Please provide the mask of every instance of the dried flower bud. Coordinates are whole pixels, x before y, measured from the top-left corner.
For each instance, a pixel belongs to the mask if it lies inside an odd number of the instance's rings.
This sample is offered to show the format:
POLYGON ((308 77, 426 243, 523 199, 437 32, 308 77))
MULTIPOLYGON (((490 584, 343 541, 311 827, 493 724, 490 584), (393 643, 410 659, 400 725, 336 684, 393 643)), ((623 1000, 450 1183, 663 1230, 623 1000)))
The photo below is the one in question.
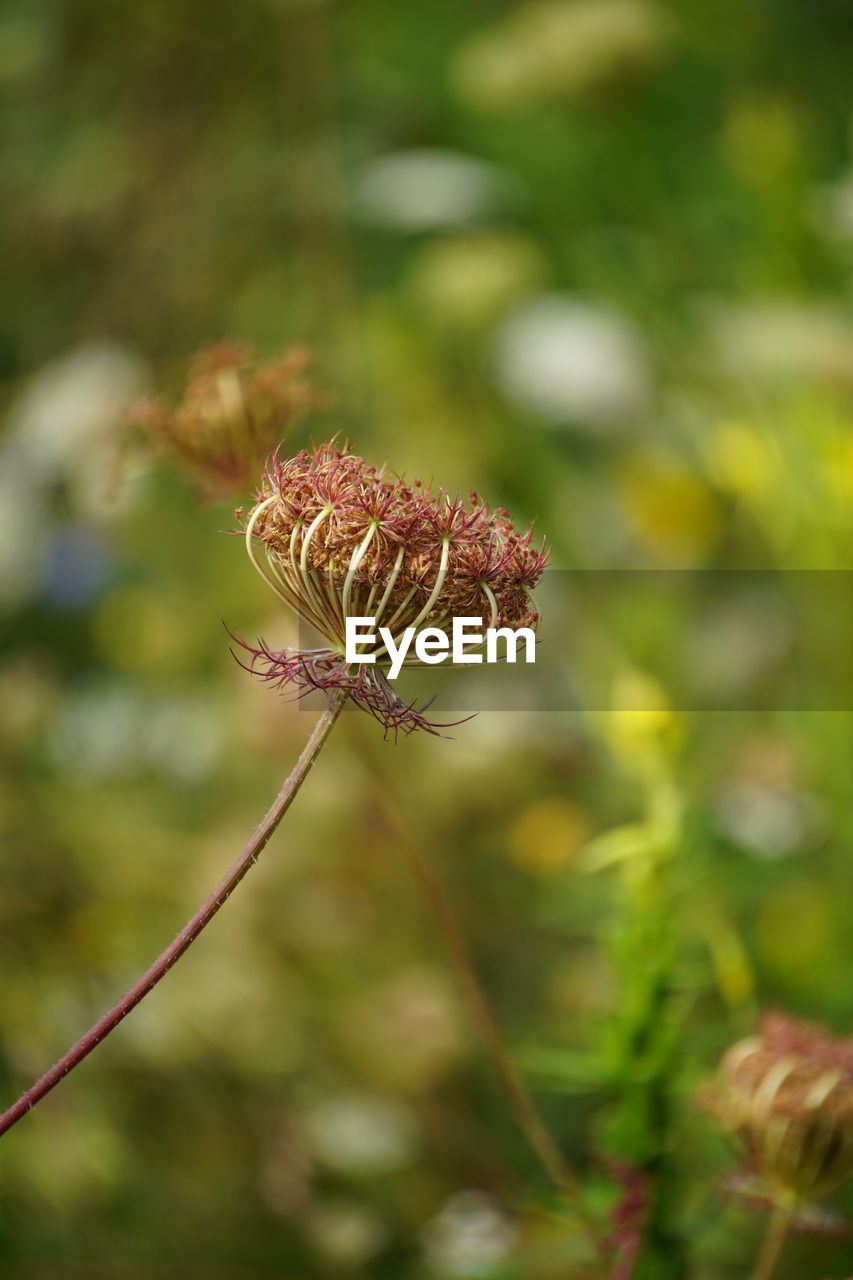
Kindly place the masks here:
POLYGON ((780 1012, 764 1016, 757 1034, 733 1045, 722 1060, 719 1081, 705 1099, 726 1129, 737 1134, 744 1145, 749 1164, 762 1181, 772 1199, 789 1205, 817 1198, 837 1188, 853 1174, 853 1038, 833 1037, 817 1025, 800 1021, 780 1012))
POLYGON ((483 618, 482 636, 488 627, 535 628, 538 619, 531 593, 547 561, 547 552, 533 546, 531 530, 519 535, 505 510, 490 510, 473 492, 466 501, 385 475, 348 450, 331 443, 269 465, 258 500, 245 523, 246 543, 252 562, 274 591, 327 641, 329 647, 311 651, 252 649, 251 669, 279 687, 294 686, 296 697, 314 688, 342 688, 389 730, 436 729, 415 707, 399 698, 385 676, 391 656, 378 644, 375 664, 352 667, 346 662, 346 617, 371 617, 391 632, 396 646, 406 628, 449 627, 454 616, 483 618))
POLYGON ((306 347, 291 348, 275 361, 255 367, 253 349, 238 343, 221 343, 199 352, 194 359, 182 401, 170 410, 158 399, 143 400, 132 409, 129 421, 159 450, 169 455, 201 485, 208 497, 250 492, 267 459, 296 422, 325 407, 326 402, 306 375, 313 356, 306 347))

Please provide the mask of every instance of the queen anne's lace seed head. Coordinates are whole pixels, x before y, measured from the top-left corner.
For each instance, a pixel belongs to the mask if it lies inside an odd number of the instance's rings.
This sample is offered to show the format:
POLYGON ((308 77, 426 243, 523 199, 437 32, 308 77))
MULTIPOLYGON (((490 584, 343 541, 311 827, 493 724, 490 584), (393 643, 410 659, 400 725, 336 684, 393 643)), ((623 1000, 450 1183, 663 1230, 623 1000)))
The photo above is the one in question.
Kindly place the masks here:
POLYGON ((764 1016, 757 1034, 732 1045, 722 1061, 718 1083, 707 1094, 706 1101, 726 1129, 739 1135, 751 1167, 772 1199, 793 1204, 810 1201, 834 1190, 853 1175, 853 1038, 834 1037, 819 1027, 778 1012, 764 1016))
POLYGON ((199 352, 194 359, 182 400, 172 408, 155 398, 140 401, 131 412, 131 423, 158 451, 166 453, 212 496, 252 492, 260 468, 296 422, 326 407, 327 401, 307 376, 312 357, 308 347, 294 347, 269 363, 257 365, 252 347, 236 343, 221 343, 199 352))
POLYGON ((472 492, 466 500, 387 476, 345 448, 332 443, 268 465, 257 502, 244 522, 250 558, 274 591, 326 640, 328 647, 312 651, 251 648, 251 669, 280 687, 293 686, 297 696, 313 688, 341 688, 389 729, 438 728, 396 694, 385 675, 390 656, 377 643, 375 664, 350 667, 345 659, 347 617, 372 617, 398 640, 407 628, 437 627, 450 631, 453 617, 483 617, 483 636, 488 627, 535 628, 538 619, 531 593, 544 568, 548 552, 533 545, 532 530, 518 534, 504 509, 491 510, 472 492))

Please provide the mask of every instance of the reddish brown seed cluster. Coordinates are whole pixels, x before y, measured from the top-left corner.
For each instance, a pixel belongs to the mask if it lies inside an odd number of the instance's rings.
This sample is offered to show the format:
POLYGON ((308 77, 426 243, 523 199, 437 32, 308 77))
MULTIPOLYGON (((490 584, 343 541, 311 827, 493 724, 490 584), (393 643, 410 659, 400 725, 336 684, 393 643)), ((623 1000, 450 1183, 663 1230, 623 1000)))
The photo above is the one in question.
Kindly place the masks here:
POLYGON ((853 1038, 833 1037, 821 1027, 774 1012, 763 1017, 757 1034, 733 1045, 722 1060, 719 1081, 705 1100, 727 1129, 740 1137, 752 1168, 774 1200, 790 1203, 805 1202, 832 1191, 853 1175, 853 1038))
POLYGON ((195 357, 182 401, 171 409, 158 399, 143 400, 131 412, 131 423, 160 451, 166 453, 199 483, 207 495, 217 497, 251 492, 266 461, 296 422, 326 407, 326 402, 306 374, 313 358, 306 347, 291 348, 274 361, 256 366, 253 349, 243 344, 221 343, 199 352, 195 357))
POLYGON ((375 665, 350 668, 345 661, 345 618, 372 617, 397 638, 408 628, 432 626, 450 629, 453 617, 482 617, 484 634, 488 627, 535 628, 538 619, 531 593, 545 566, 548 552, 534 546, 532 531, 517 533, 504 509, 491 510, 473 493, 465 500, 387 476, 345 448, 332 443, 269 465, 257 503, 246 518, 246 544, 254 564, 277 594, 328 642, 329 648, 307 652, 253 650, 253 669, 279 685, 294 685, 300 693, 309 688, 345 687, 356 701, 391 729, 431 728, 422 715, 396 695, 384 675, 381 649, 375 665))

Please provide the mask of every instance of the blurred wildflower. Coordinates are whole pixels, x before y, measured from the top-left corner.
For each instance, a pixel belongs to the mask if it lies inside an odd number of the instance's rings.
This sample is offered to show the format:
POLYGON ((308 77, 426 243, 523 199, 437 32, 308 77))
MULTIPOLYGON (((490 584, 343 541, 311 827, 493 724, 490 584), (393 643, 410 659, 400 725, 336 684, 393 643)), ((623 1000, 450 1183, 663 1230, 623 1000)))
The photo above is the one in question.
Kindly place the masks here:
POLYGON ((681 727, 679 714, 672 706, 665 690, 654 678, 638 670, 626 669, 615 680, 612 691, 612 711, 602 718, 601 732, 614 754, 625 763, 643 765, 649 756, 656 757, 660 746, 670 746, 678 737, 681 727))
POLYGON ((376 1256, 386 1244, 388 1231, 381 1219, 367 1208, 356 1203, 337 1199, 317 1202, 310 1206, 304 1220, 308 1237, 315 1251, 331 1265, 347 1270, 359 1268, 376 1256))
POLYGON ((68 694, 57 709, 51 725, 48 744, 54 765, 63 775, 86 779, 119 777, 134 773, 140 766, 139 728, 143 713, 140 703, 127 688, 109 685, 78 690, 68 694))
POLYGON ((317 1101, 304 1113, 303 1126, 311 1152, 320 1163, 335 1171, 353 1176, 377 1176, 395 1172, 411 1163, 415 1156, 418 1140, 418 1133, 410 1110, 400 1102, 369 1094, 337 1094, 317 1101))
POLYGON ((766 1194, 775 1204, 789 1208, 832 1192, 853 1176, 853 1038, 834 1037, 817 1025, 800 1021, 781 1012, 763 1016, 757 1034, 734 1044, 724 1056, 717 1084, 704 1092, 704 1102, 723 1126, 740 1138, 750 1170, 757 1175, 766 1194))
POLYGON ((481 221, 506 208, 512 201, 513 194, 511 180, 499 169, 462 153, 443 150, 414 149, 373 159, 362 171, 356 187, 356 207, 365 220, 402 231, 415 231, 454 227, 481 221))
POLYGON ((61 486, 62 497, 75 514, 89 519, 115 515, 133 497, 133 487, 125 486, 120 494, 111 491, 110 480, 123 413, 146 384, 147 367, 129 348, 107 340, 82 345, 46 363, 32 377, 10 407, 7 432, 0 453, 0 521, 20 519, 15 538, 0 538, 0 597, 34 594, 42 584, 39 572, 49 543, 52 486, 61 486))
POLYGON ((466 1191, 453 1196, 424 1228, 423 1241, 427 1264, 431 1271, 441 1276, 464 1278, 493 1276, 496 1268, 504 1262, 516 1243, 518 1231, 492 1197, 480 1191, 466 1191))
POLYGON ((777 401, 771 417, 753 422, 724 421, 707 437, 706 454, 714 481, 743 505, 786 568, 844 568, 850 563, 848 551, 853 519, 853 451, 844 396, 850 378, 853 331, 851 327, 845 335, 839 330, 834 344, 827 334, 825 343, 818 334, 813 361, 800 362, 798 353, 788 352, 789 368, 784 375, 781 366, 778 375, 823 381, 823 385, 777 401))
POLYGON ((297 422, 325 408, 327 401, 306 375, 313 356, 307 347, 294 347, 270 363, 256 365, 254 351, 247 345, 223 342, 196 354, 181 402, 171 409, 154 397, 138 402, 129 415, 131 424, 144 438, 191 475, 209 497, 249 492, 266 460, 297 422))
POLYGON ((704 562, 719 540, 720 520, 707 485, 678 457, 662 450, 644 449, 633 454, 623 463, 618 480, 625 510, 635 530, 651 550, 667 564, 676 567, 704 562))
POLYGON ((475 34, 461 49, 455 64, 455 81, 460 94, 475 106, 489 110, 507 110, 522 104, 582 95, 603 86, 619 85, 633 72, 644 72, 660 58, 668 38, 667 21, 658 7, 647 0, 529 0, 510 10, 506 17, 493 26, 475 34))
POLYGON ((48 362, 36 373, 9 413, 9 438, 20 450, 23 464, 43 482, 75 475, 80 468, 105 459, 105 447, 113 448, 117 428, 128 405, 143 389, 147 371, 142 361, 128 349, 115 342, 105 340, 80 346, 48 362))
POLYGON ((730 774, 723 782, 714 801, 713 813, 716 825, 723 835, 754 855, 769 860, 781 858, 813 847, 825 832, 826 820, 817 798, 805 790, 800 780, 800 762, 791 742, 780 735, 765 733, 747 737, 730 774))
POLYGON ((691 676, 701 700, 739 699, 742 706, 759 692, 759 682, 781 664, 790 654, 795 635, 789 610, 778 592, 760 582, 734 594, 721 603, 714 602, 699 613, 690 641, 689 662, 691 676))
POLYGON ((650 376, 640 338, 626 319, 612 311, 562 295, 543 295, 521 305, 510 313, 497 334, 493 360, 496 380, 506 395, 524 409, 544 419, 601 432, 638 416, 645 408, 650 395, 650 376))
POLYGON ((853 328, 844 310, 832 304, 807 304, 797 301, 737 303, 716 302, 706 306, 706 333, 710 353, 722 372, 734 379, 751 381, 757 378, 769 384, 785 385, 805 378, 843 387, 850 387, 853 364, 853 328))
POLYGON ((208 696, 176 695, 154 699, 144 698, 127 685, 117 682, 98 682, 70 691, 56 709, 49 730, 49 749, 55 765, 68 779, 83 781, 134 776, 151 772, 183 785, 193 785, 210 775, 218 762, 223 744, 223 729, 216 705, 208 696))
POLYGON ((111 559, 108 545, 96 531, 83 524, 67 524, 56 530, 46 555, 43 570, 43 597, 60 611, 71 611, 88 606, 101 595, 109 577, 111 559))
POLYGON ((712 432, 707 447, 707 456, 714 480, 725 490, 748 502, 769 498, 777 490, 781 479, 782 461, 777 445, 769 434, 749 424, 728 420, 720 423, 712 432))
POLYGON ((398 479, 390 480, 355 454, 330 443, 281 462, 274 459, 264 477, 260 497, 246 520, 246 545, 253 564, 279 597, 328 642, 328 648, 272 651, 261 640, 255 649, 237 638, 252 657, 248 669, 280 688, 293 686, 297 698, 314 689, 344 689, 356 705, 378 719, 387 731, 438 730, 413 704, 403 702, 387 679, 389 652, 378 645, 375 665, 359 664, 354 674, 345 660, 347 617, 371 617, 391 631, 396 645, 407 628, 448 627, 453 616, 484 617, 483 636, 487 627, 535 628, 538 619, 531 593, 544 568, 548 553, 532 545, 532 530, 518 534, 504 509, 491 510, 472 492, 468 501, 398 479), (258 544, 264 553, 265 565, 257 557, 258 544))
POLYGON ((825 446, 823 462, 824 479, 828 489, 837 502, 842 503, 849 514, 853 507, 853 436, 847 431, 838 433, 830 437, 825 446))
POLYGON ((27 440, 12 436, 0 446, 0 607, 17 605, 41 595, 54 609, 72 610, 89 604, 100 596, 109 579, 113 556, 108 543, 95 526, 92 518, 106 513, 106 484, 113 449, 102 447, 105 442, 85 441, 77 458, 65 460, 43 456, 35 437, 27 440), (75 514, 70 520, 67 515, 69 505, 75 514))
POLYGON ((747 778, 733 778, 725 786, 717 798, 715 806, 716 825, 727 837, 761 858, 769 860, 785 857, 800 851, 814 840, 815 835, 820 831, 819 812, 813 798, 790 788, 772 786, 747 778))

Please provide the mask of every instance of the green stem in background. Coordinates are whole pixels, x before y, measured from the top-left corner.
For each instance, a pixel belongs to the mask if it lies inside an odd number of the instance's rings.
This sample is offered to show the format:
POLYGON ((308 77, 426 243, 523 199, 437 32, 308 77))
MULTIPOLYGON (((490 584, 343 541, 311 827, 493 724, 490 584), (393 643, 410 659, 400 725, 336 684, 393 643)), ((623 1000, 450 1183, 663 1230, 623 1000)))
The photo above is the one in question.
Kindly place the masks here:
POLYGON ((611 1140, 616 1142, 618 1154, 648 1178, 647 1212, 631 1275, 636 1280, 679 1280, 686 1272, 682 1241, 671 1232, 672 1199, 679 1194, 677 1174, 669 1165, 670 1135, 674 1121, 670 1095, 677 1026, 672 985, 671 958, 667 953, 666 927, 671 926, 672 915, 663 910, 663 902, 641 901, 623 904, 627 918, 622 925, 624 933, 614 953, 622 1007, 612 1026, 615 1075, 611 1140))
POLYGON ((609 1077, 612 1103, 602 1133, 603 1145, 613 1156, 645 1176, 648 1202, 632 1275, 637 1280, 679 1280, 685 1273, 684 1241, 671 1231, 672 1205, 679 1193, 679 1172, 671 1166, 672 1080, 683 1015, 676 984, 677 934, 673 927, 677 912, 673 863, 684 842, 680 798, 672 782, 667 761, 651 739, 632 763, 644 783, 646 812, 642 821, 601 837, 586 850, 592 866, 605 866, 604 854, 619 867, 621 881, 610 955, 619 1001, 606 1027, 601 1049, 609 1077))
POLYGON ((791 1222, 791 1210, 783 1206, 777 1206, 770 1216, 762 1247, 751 1280, 770 1280, 774 1274, 788 1234, 791 1222))
POLYGON ((489 1057, 506 1100, 519 1128, 552 1183, 578 1220, 600 1264, 605 1267, 609 1266, 610 1254, 599 1224, 586 1205, 582 1187, 542 1120, 510 1055, 479 981, 470 951, 447 895, 410 832, 410 827, 387 788, 387 783, 372 757, 360 748, 358 754, 374 778, 375 792, 398 839, 398 847, 406 857, 435 924, 445 944, 467 1011, 489 1057))
POLYGON ((255 863, 295 798, 325 742, 346 700, 346 693, 335 692, 318 720, 303 750, 269 810, 231 868, 176 937, 142 976, 118 1002, 94 1024, 80 1040, 0 1117, 0 1136, 7 1131, 35 1106, 97 1046, 154 988, 200 934, 255 863))

